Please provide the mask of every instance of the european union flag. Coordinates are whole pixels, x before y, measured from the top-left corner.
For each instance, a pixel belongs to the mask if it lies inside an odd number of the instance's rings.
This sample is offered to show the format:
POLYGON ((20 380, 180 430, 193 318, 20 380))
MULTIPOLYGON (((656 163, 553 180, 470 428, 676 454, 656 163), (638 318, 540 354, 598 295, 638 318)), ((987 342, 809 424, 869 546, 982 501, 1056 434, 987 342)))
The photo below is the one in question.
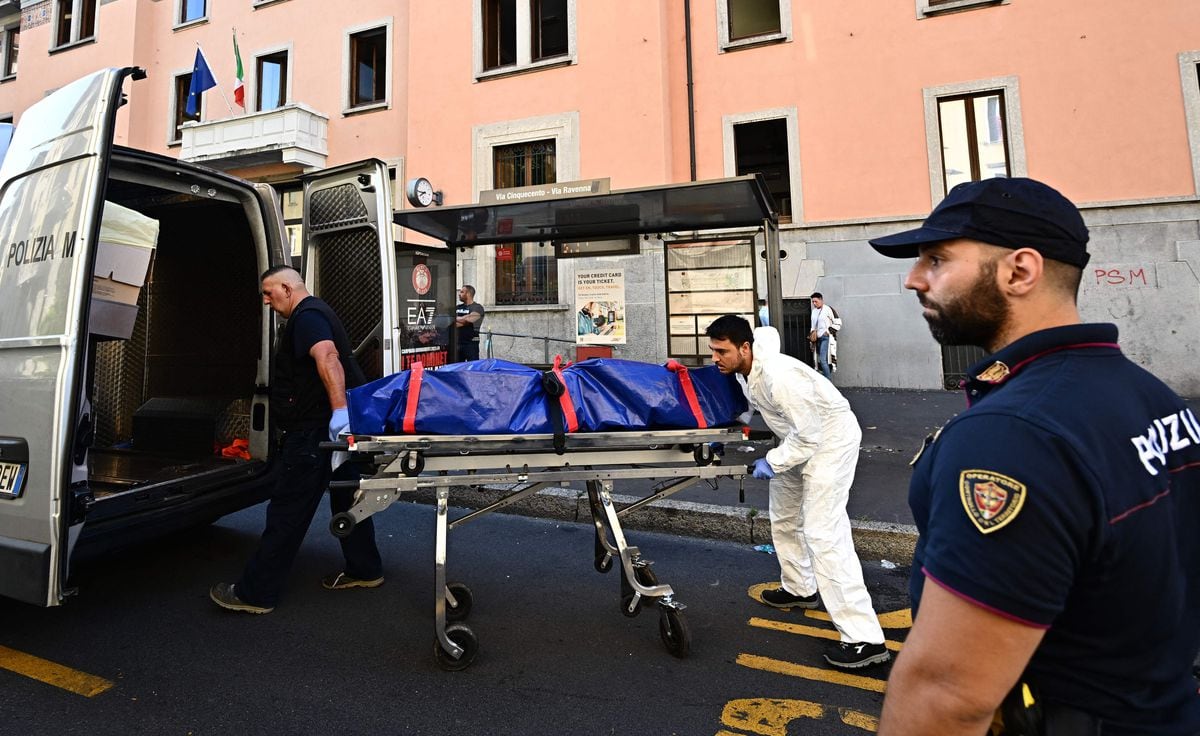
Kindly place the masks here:
POLYGON ((196 116, 199 110, 200 96, 203 92, 216 86, 217 82, 214 77, 201 50, 197 48, 186 107, 186 114, 191 117, 196 116))

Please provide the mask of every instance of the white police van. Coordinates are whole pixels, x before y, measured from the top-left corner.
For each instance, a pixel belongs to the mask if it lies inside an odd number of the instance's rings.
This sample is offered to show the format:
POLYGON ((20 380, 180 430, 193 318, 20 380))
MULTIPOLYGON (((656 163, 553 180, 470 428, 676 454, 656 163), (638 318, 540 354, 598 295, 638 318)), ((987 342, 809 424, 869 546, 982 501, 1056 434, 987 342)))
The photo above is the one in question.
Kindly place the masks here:
MULTIPOLYGON (((68 574, 71 555, 203 523, 263 500, 273 471, 268 394, 276 319, 260 298, 259 274, 272 265, 291 262, 277 193, 272 188, 165 157, 112 145, 125 83, 146 76, 139 68, 102 70, 61 88, 22 114, 0 169, 0 595, 39 605, 58 606, 69 593, 68 574), (100 238, 106 209, 126 212, 158 229, 144 283, 130 277, 115 305, 103 287, 122 277, 120 265, 111 267, 100 238)), ((379 160, 324 171, 306 181, 303 272, 311 290, 330 303, 344 320, 368 378, 398 371, 403 340, 387 169, 379 160)), ((447 299, 453 294, 453 257, 448 254, 435 265, 447 299)))

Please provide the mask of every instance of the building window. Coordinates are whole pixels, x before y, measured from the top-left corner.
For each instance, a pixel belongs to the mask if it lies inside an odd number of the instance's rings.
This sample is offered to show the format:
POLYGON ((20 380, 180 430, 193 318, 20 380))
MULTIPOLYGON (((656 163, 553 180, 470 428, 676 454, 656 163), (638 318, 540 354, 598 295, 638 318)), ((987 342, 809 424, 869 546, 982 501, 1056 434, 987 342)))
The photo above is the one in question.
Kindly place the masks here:
POLYGON ((350 36, 350 50, 349 107, 353 108, 387 102, 387 27, 379 27, 355 33, 350 36))
POLYGON ((288 51, 282 51, 262 56, 256 58, 256 77, 257 82, 256 97, 256 110, 261 111, 273 110, 286 104, 288 97, 288 51))
MULTIPOLYGON (((557 265, 551 243, 518 243, 495 246, 495 298, 498 305, 531 304, 555 304, 558 300, 557 265)), ((554 139, 548 139, 493 147, 493 186, 497 189, 555 183, 556 179, 556 145, 554 139)))
POLYGON ((186 108, 190 90, 192 74, 189 72, 175 77, 173 101, 173 122, 171 143, 178 143, 182 141, 182 135, 181 126, 188 121, 200 121, 203 108, 203 100, 201 99, 196 114, 192 116, 187 115, 186 108))
POLYGON ((718 16, 718 35, 719 47, 723 51, 766 43, 790 41, 791 35, 791 0, 720 0, 716 5, 718 16))
POLYGON ((20 28, 19 24, 7 27, 3 30, 2 69, 1 77, 6 79, 15 77, 17 73, 20 28))
POLYGON ((935 205, 942 200, 950 189, 961 182, 1000 177, 1027 177, 1019 88, 1016 76, 995 78, 923 89, 931 200, 935 205))
POLYGON ((298 259, 302 254, 303 242, 303 212, 304 192, 300 186, 293 186, 281 185, 279 188, 285 227, 289 244, 289 253, 294 259, 298 259))
POLYGON ((728 0, 729 40, 738 40, 768 34, 777 34, 781 32, 781 22, 779 0, 728 0))
POLYGON ((1184 103, 1185 115, 1193 175, 1194 191, 1200 195, 1200 50, 1180 52, 1178 58, 1182 95, 1184 103))
POLYGON ((791 180, 789 161, 789 145, 786 119, 779 118, 733 125, 735 166, 736 175, 759 173, 763 175, 776 210, 780 215, 781 220, 791 221, 792 211, 791 180))
POLYGON ((534 65, 572 60, 573 36, 574 0, 478 0, 477 39, 477 72, 508 71, 534 65))
POLYGON ((566 0, 531 0, 531 59, 537 61, 565 55, 568 51, 568 24, 566 0))
POLYGON ((190 23, 204 19, 207 14, 207 0, 178 0, 177 26, 190 23))
POLYGON ((1005 111, 1002 92, 986 92, 938 98, 938 115, 941 143, 944 193, 960 183, 1009 176, 1005 111))
POLYGON ((803 218, 799 160, 798 111, 793 106, 725 116, 722 118, 724 170, 726 176, 761 174, 772 199, 773 207, 782 222, 801 222, 803 218))
POLYGON ((1009 4, 1010 0, 916 0, 916 9, 918 18, 930 17, 939 14, 988 6, 1003 5, 1009 4))
POLYGON ((59 47, 94 37, 97 11, 97 0, 55 0, 55 46, 59 47))

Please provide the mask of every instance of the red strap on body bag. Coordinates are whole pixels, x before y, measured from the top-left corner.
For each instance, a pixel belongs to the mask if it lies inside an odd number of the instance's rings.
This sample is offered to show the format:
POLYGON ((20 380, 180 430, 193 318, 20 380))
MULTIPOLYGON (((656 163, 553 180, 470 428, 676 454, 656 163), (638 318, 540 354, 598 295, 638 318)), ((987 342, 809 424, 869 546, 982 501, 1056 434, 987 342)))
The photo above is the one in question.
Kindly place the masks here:
POLYGON ((566 427, 566 432, 571 433, 578 430, 578 421, 574 405, 561 370, 570 365, 569 361, 564 367, 561 355, 556 355, 553 363, 552 370, 562 387, 562 393, 558 398, 566 427))
POLYGON ((697 427, 702 429, 707 428, 707 424, 687 368, 673 359, 667 362, 666 367, 677 375, 689 407, 697 422, 697 427))
POLYGON ((416 432, 415 426, 418 403, 423 377, 423 363, 418 361, 413 363, 410 369, 411 373, 406 398, 406 406, 403 421, 403 432, 412 434, 416 432))

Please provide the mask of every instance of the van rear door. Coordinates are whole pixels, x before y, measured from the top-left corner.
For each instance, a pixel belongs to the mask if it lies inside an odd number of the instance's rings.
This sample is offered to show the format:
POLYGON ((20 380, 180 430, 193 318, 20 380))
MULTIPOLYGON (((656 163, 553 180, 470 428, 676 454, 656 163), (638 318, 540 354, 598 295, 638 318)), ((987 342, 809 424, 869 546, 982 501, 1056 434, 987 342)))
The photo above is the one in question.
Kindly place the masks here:
POLYGON ((66 86, 24 111, 0 169, 0 595, 39 605, 57 605, 62 599, 68 555, 67 543, 73 483, 86 483, 86 430, 79 403, 85 360, 94 241, 101 215, 101 200, 115 118, 125 77, 144 73, 128 68, 99 71, 66 86))
POLYGON ((302 272, 309 290, 330 305, 339 316, 356 348, 355 355, 369 381, 398 371, 400 350, 397 344, 398 306, 393 281, 396 269, 392 232, 392 209, 388 171, 384 161, 373 159, 330 169, 305 177, 302 272))

